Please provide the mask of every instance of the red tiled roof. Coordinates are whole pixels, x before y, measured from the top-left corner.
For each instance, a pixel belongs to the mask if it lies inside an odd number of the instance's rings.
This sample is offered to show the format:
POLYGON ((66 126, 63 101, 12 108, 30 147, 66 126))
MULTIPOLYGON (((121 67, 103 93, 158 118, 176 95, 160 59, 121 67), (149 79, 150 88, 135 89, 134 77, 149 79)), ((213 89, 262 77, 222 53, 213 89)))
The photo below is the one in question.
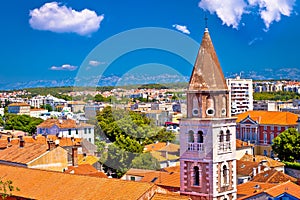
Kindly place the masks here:
POLYGON ((253 181, 257 182, 272 183, 281 183, 289 181, 296 182, 297 180, 297 179, 274 169, 269 169, 271 170, 264 171, 261 173, 256 175, 253 179, 253 181))
POLYGON ((174 193, 162 194, 157 193, 150 199, 153 200, 189 200, 191 199, 187 196, 182 195, 174 193))
MULTIPOLYGON (((100 178, 87 176, 66 174, 64 173, 17 167, 5 165, 0 165, 0 177, 4 177, 3 180, 11 180, 14 186, 19 188, 19 191, 13 191, 11 195, 32 199, 41 199, 39 200, 47 199, 64 200, 66 199, 79 200, 83 199, 88 200, 98 199, 113 200, 117 199, 120 200, 134 200, 139 199, 147 195, 151 197, 159 189, 154 184, 131 181, 125 181, 117 179, 100 178)), ((160 187, 160 191, 166 191, 160 187)))
POLYGON ((291 195, 299 199, 300 199, 300 186, 295 184, 289 181, 284 183, 283 183, 269 189, 265 191, 268 194, 273 197, 276 197, 284 193, 290 194, 291 195))
POLYGON ((154 172, 150 172, 146 173, 142 179, 141 178, 141 182, 145 182, 154 183, 160 186, 164 186, 180 188, 180 173, 176 172, 171 172, 171 173, 160 171, 156 171, 154 172))
POLYGON ((247 147, 251 147, 255 145, 252 144, 248 144, 248 142, 245 142, 241 140, 237 139, 236 140, 236 146, 237 150, 239 148, 247 147))
POLYGON ((18 144, 16 145, 12 145, 9 147, 0 151, 0 160, 3 161, 12 162, 17 163, 26 164, 36 158, 37 158, 43 154, 48 150, 48 146, 46 145, 30 143, 25 143, 24 147, 20 148, 18 144))
POLYGON ((163 168, 164 171, 169 172, 180 172, 180 165, 176 166, 167 167, 163 168))
POLYGON ((252 161, 259 162, 266 161, 266 165, 271 168, 277 167, 281 167, 285 165, 284 163, 277 161, 271 158, 265 156, 257 155, 254 156, 249 154, 246 154, 239 160, 244 161, 250 161, 254 162, 252 161))
POLYGON ((67 170, 63 173, 75 174, 82 175, 87 175, 96 177, 107 178, 106 174, 102 172, 99 171, 91 165, 87 164, 81 164, 83 165, 73 166, 69 166, 67 170))
MULTIPOLYGON (((248 176, 252 176, 253 174, 253 168, 255 168, 257 172, 257 168, 258 168, 260 163, 259 162, 247 161, 237 160, 237 175, 248 176)), ((261 171, 265 168, 264 166, 260 166, 261 167, 261 171)))
POLYGON ((269 111, 247 111, 247 112, 237 115, 237 119, 236 122, 238 123, 248 117, 248 116, 259 123, 259 124, 276 125, 284 125, 282 126, 291 125, 295 125, 298 123, 296 122, 298 119, 298 115, 289 112, 269 111))
POLYGON ((46 120, 37 126, 39 128, 50 128, 54 126, 55 125, 59 127, 61 129, 73 128, 84 127, 93 127, 93 125, 85 123, 79 123, 77 124, 75 120, 69 119, 63 119, 65 120, 57 119, 48 119, 46 120))
POLYGON ((30 105, 26 103, 12 103, 7 106, 26 106, 30 107, 30 105))
POLYGON ((258 182, 248 181, 248 182, 241 184, 237 185, 237 195, 241 195, 239 196, 246 195, 244 196, 249 195, 257 194, 259 192, 272 187, 276 186, 276 184, 266 183, 262 183, 258 182))

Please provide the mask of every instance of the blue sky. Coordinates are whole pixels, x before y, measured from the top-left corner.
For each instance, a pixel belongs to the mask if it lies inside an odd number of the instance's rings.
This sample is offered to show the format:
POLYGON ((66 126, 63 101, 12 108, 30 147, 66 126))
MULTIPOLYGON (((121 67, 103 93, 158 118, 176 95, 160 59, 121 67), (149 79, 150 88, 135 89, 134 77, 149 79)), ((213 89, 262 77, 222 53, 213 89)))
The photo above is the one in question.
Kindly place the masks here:
MULTIPOLYGON (((205 26, 204 17, 207 13, 209 30, 224 73, 237 73, 243 71, 275 70, 282 68, 290 68, 299 69, 300 26, 299 7, 297 0, 230 0, 226 1, 220 0, 99 0, 73 0, 57 1, 29 0, 23 1, 12 0, 2 2, 0 15, 1 19, 0 46, 1 64, 0 82, 12 82, 38 80, 51 80, 64 79, 77 76, 78 71, 82 70, 84 62, 92 50, 111 37, 124 31, 138 28, 151 27, 165 28, 175 31, 200 43, 205 26)), ((106 74, 122 74, 128 72, 132 67, 148 65, 148 63, 155 63, 175 69, 184 75, 189 76, 193 66, 185 60, 169 52, 153 49, 142 49, 122 55, 107 67, 106 74)), ((85 69, 95 66, 100 66, 108 61, 98 59, 90 60, 85 69)), ((191 52, 193 57, 198 52, 191 52)), ((178 41, 171 42, 176 45, 178 41)))

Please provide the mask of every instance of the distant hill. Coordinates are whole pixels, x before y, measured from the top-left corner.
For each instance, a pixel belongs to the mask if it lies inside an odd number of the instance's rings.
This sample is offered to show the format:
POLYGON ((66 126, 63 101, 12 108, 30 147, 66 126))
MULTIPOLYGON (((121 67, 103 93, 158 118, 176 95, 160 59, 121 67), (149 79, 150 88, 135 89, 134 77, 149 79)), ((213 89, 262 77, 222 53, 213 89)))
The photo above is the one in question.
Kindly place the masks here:
MULTIPOLYGON (((126 85, 128 86, 133 85, 138 87, 145 84, 161 84, 162 86, 171 83, 184 83, 189 81, 189 76, 185 76, 177 74, 171 74, 165 73, 160 75, 138 74, 132 74, 125 76, 112 75, 106 76, 102 76, 100 79, 96 77, 83 77, 81 78, 77 77, 65 79, 57 80, 38 80, 23 82, 0 82, 0 90, 11 90, 28 88, 51 87, 57 87, 74 86, 87 87, 108 86, 117 87, 126 85)), ((250 78, 254 80, 280 80, 284 79, 295 80, 300 80, 300 69, 296 68, 281 68, 276 70, 272 69, 263 69, 260 71, 254 71, 242 69, 240 72, 225 72, 225 78, 232 78, 240 74, 242 78, 250 78)))

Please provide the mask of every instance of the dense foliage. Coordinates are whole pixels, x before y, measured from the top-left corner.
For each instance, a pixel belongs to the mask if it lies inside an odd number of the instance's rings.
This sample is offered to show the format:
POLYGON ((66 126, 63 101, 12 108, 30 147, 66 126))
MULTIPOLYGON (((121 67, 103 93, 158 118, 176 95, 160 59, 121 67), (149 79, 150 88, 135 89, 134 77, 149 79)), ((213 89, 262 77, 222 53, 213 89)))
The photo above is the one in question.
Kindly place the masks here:
POLYGON ((150 155, 143 155, 143 150, 145 145, 158 141, 163 142, 175 140, 175 135, 171 132, 166 131, 166 129, 160 127, 156 127, 149 118, 142 114, 131 111, 126 111, 118 109, 113 109, 110 107, 105 107, 97 116, 98 123, 106 137, 113 143, 107 146, 107 151, 103 150, 104 142, 97 142, 98 150, 102 152, 102 163, 119 177, 133 166, 137 166, 137 164, 143 163, 143 168, 151 169, 156 168, 160 164, 152 164, 159 162, 150 155))
POLYGON ((271 100, 278 101, 276 100, 285 101, 293 99, 300 99, 300 94, 299 94, 295 92, 290 92, 281 91, 277 92, 268 92, 254 93, 253 96, 254 100, 271 100))
POLYGON ((283 161, 283 162, 285 165, 285 167, 292 168, 292 169, 296 169, 300 170, 300 163, 298 162, 291 162, 283 161))
POLYGON ((8 130, 20 130, 29 133, 29 135, 35 134, 37 125, 38 125, 43 122, 43 120, 39 118, 31 117, 28 115, 22 115, 10 114, 6 114, 4 118, 5 118, 5 123, 4 128, 8 130))
POLYGON ((286 161, 293 162, 300 159, 300 134, 297 130, 293 128, 289 128, 276 137, 273 141, 272 148, 274 152, 274 153, 278 154, 278 157, 282 160, 286 161))

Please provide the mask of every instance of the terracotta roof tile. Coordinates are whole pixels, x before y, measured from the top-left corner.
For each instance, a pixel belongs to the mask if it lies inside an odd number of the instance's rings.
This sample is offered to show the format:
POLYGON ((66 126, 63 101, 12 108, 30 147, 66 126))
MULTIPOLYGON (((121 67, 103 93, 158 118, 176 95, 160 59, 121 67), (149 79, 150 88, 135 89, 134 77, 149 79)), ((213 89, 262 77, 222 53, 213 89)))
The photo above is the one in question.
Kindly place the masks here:
MULTIPOLYGON (((149 191, 153 191, 155 193, 157 187, 153 184, 133 181, 125 181, 117 179, 100 178, 80 175, 74 175, 56 172, 47 171, 2 165, 0 165, 0 177, 5 177, 5 179, 12 181, 14 186, 19 188, 21 191, 13 191, 11 195, 24 197, 30 199, 38 199, 42 200, 47 199, 65 200, 66 199, 79 200, 83 199, 88 200, 98 199, 113 200, 117 199, 120 200, 135 200, 140 198, 149 191)), ((164 189, 160 188, 159 190, 165 191, 164 189)))
POLYGON ((253 181, 257 182, 272 183, 281 183, 289 181, 296 182, 297 180, 297 179, 274 169, 269 169, 271 170, 264 171, 261 173, 256 175, 253 179, 253 181))
POLYGON ((150 172, 146 173, 142 179, 141 178, 141 182, 145 182, 154 183, 160 186, 164 186, 180 188, 180 173, 176 172, 170 172, 172 173, 160 171, 156 171, 154 172, 150 172))
POLYGON ((157 193, 150 199, 153 200, 187 200, 191 199, 187 196, 182 195, 174 193, 170 194, 169 193, 167 194, 161 194, 157 193))
MULTIPOLYGON (((256 172, 257 170, 257 169, 260 164, 259 162, 247 161, 237 160, 237 175, 246 176, 252 176, 253 174, 253 168, 256 168, 256 172)), ((264 166, 259 166, 261 167, 261 171, 264 167, 264 166)))
POLYGON ((25 143, 24 147, 19 147, 19 145, 13 145, 1 151, 0 152, 0 159, 1 161, 12 162, 23 164, 26 164, 36 158, 47 152, 48 148, 48 146, 46 145, 30 143, 25 143))
POLYGON ((280 167, 284 166, 285 164, 281 162, 275 160, 271 158, 265 156, 257 155, 254 156, 249 154, 246 154, 239 160, 244 161, 250 161, 254 162, 252 161, 259 162, 266 161, 266 165, 271 168, 280 167))
POLYGON ((107 178, 107 177, 105 173, 99 171, 91 165, 89 164, 81 164, 77 166, 69 166, 67 170, 63 173, 75 174, 82 175, 86 175, 96 177, 107 178))
POLYGON ((269 188, 276 186, 276 184, 267 183, 263 183, 259 182, 248 181, 248 182, 241 184, 237 185, 237 193, 239 196, 248 195, 252 195, 269 188))
POLYGON ((266 193, 273 197, 276 197, 284 193, 287 193, 299 199, 300 199, 300 186, 293 183, 289 181, 284 183, 278 185, 278 183, 276 186, 269 189, 264 192, 266 193))
POLYGON ((275 125, 295 125, 298 123, 296 122, 298 119, 298 115, 289 112, 265 111, 247 111, 247 112, 237 115, 237 123, 238 123, 248 117, 248 116, 259 123, 260 124, 266 124, 270 125, 274 124, 275 125))
POLYGON ((175 166, 167 167, 163 168, 164 171, 169 172, 180 172, 180 165, 175 166))
POLYGON ((236 147, 237 149, 247 147, 251 147, 255 145, 253 144, 248 144, 248 142, 245 142, 241 140, 237 139, 236 140, 236 147))
POLYGON ((7 106, 29 106, 30 108, 30 105, 26 103, 12 103, 7 106))
POLYGON ((100 159, 95 156, 87 155, 89 156, 84 156, 81 154, 79 155, 78 156, 78 164, 88 164, 92 165, 99 161, 99 160, 100 159))

